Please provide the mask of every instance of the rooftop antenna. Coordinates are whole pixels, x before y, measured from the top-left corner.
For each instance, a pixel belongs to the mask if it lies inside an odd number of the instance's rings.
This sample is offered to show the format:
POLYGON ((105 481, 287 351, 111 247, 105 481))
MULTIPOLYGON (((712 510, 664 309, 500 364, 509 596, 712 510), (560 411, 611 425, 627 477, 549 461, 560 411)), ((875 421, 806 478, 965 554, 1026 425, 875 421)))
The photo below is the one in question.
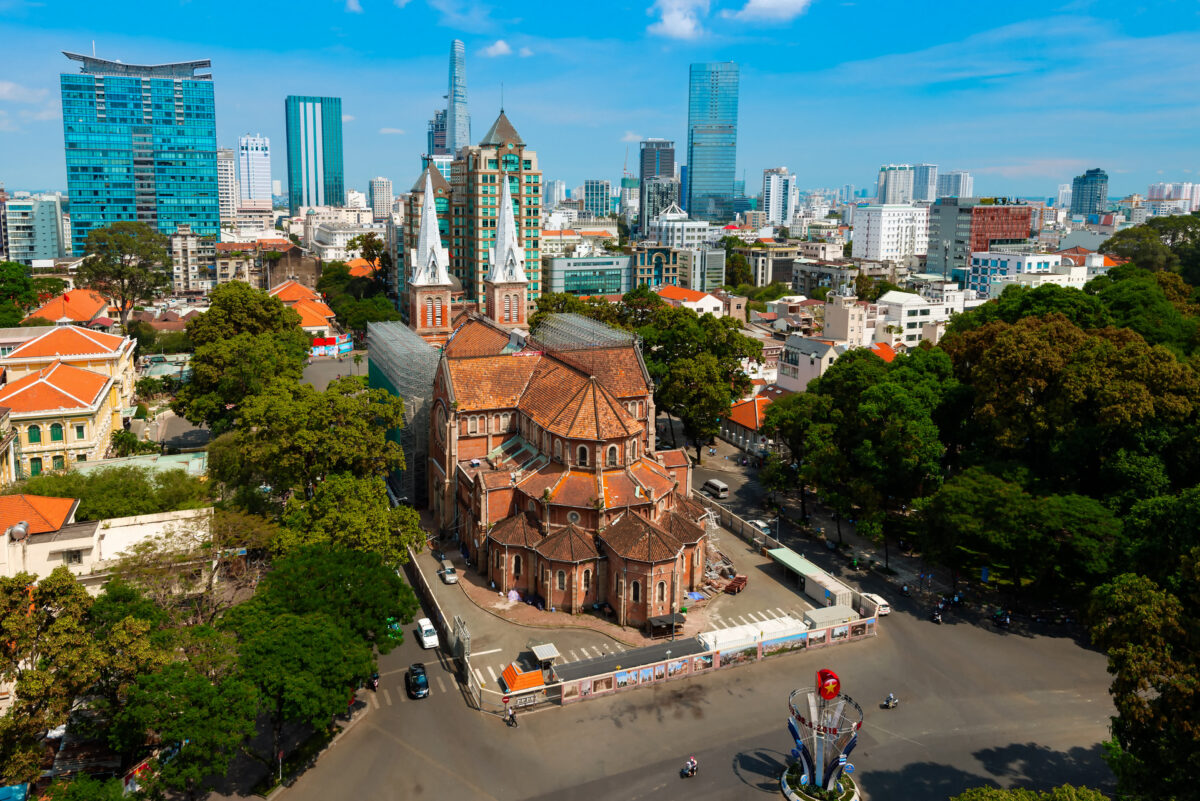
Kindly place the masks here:
POLYGON ((92 49, 93 57, 96 57, 96 53, 95 40, 92 40, 92 49))
POLYGON ((504 111, 504 85, 501 81, 501 99, 500 110, 502 114, 504 111))

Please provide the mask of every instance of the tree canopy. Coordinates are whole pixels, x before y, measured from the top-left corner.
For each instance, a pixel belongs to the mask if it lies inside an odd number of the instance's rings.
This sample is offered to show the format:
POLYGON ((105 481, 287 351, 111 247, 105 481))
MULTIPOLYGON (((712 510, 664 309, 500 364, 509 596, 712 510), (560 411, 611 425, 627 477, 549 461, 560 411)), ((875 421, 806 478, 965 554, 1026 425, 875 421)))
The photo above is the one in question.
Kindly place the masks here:
POLYGON ((75 512, 75 519, 80 522, 201 508, 211 504, 210 485, 199 477, 192 476, 183 470, 153 471, 148 468, 127 465, 102 468, 85 472, 71 471, 39 475, 5 487, 2 494, 28 494, 80 499, 80 503, 75 512))
POLYGON ((171 260, 169 255, 167 238, 144 222, 120 221, 103 228, 95 228, 88 233, 85 249, 88 255, 79 267, 77 277, 80 284, 96 291, 117 303, 122 326, 126 325, 136 303, 154 298, 169 285, 171 260))

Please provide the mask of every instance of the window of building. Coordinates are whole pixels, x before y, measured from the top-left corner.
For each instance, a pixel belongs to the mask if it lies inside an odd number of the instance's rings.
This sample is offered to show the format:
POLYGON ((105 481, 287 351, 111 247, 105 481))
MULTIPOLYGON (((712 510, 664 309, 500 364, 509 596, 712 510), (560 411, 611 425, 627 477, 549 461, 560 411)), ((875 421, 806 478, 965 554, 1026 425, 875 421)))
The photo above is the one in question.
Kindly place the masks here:
POLYGON ((657 597, 657 601, 661 603, 665 601, 665 582, 661 581, 657 585, 656 591, 657 597))
POLYGON ((557 586, 558 590, 565 590, 565 573, 562 569, 557 572, 557 586))
POLYGON ((560 462, 562 461, 562 446, 561 440, 555 439, 554 446, 553 457, 555 461, 560 462))
POLYGON ((86 433, 85 425, 81 424, 77 424, 75 427, 76 438, 79 440, 86 439, 86 433))
POLYGON ((520 554, 513 555, 513 570, 514 578, 520 578, 522 565, 522 560, 520 554))
POLYGON ((576 524, 580 522, 581 518, 580 514, 574 511, 570 511, 567 516, 569 523, 576 524))
POLYGON ((82 564, 82 550, 68 550, 63 552, 63 565, 78 565, 82 564))
POLYGON ((614 445, 608 447, 607 456, 607 465, 614 468, 617 464, 618 458, 617 447, 614 445))
POLYGON ((41 443, 41 431, 39 426, 35 425, 30 425, 27 431, 27 439, 30 444, 37 444, 41 443))
POLYGON ((65 469, 65 456, 59 455, 52 456, 52 469, 56 471, 61 471, 65 469))
POLYGON ((511 322, 511 296, 505 295, 504 299, 503 322, 511 322))
POLYGON ((87 462, 87 453, 79 453, 77 456, 77 462, 87 462))
POLYGON ((617 582, 616 591, 617 597, 623 597, 624 593, 624 581, 619 578, 617 582))
POLYGON ((577 458, 577 464, 581 466, 588 466, 588 447, 582 445, 578 447, 577 458))
POLYGON ((636 603, 640 602, 640 584, 637 580, 631 583, 631 598, 632 602, 636 603))
POLYGON ((591 573, 590 569, 584 569, 582 579, 583 590, 585 594, 590 591, 591 573))
POLYGON ((467 425, 468 429, 467 434, 474 434, 478 433, 478 417, 473 416, 468 417, 467 425))
POLYGON ((30 461, 30 476, 39 476, 42 472, 42 458, 32 458, 30 461))

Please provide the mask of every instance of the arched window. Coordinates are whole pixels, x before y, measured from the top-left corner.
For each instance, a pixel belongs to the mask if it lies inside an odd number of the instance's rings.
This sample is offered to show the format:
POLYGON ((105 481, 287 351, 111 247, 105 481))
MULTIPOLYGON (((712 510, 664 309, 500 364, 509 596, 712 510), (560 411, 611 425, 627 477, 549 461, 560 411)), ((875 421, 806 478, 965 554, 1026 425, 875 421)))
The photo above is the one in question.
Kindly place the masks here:
POLYGON ((520 554, 515 554, 513 557, 513 572, 514 578, 520 578, 521 575, 522 561, 520 554))
POLYGON ((607 465, 614 468, 617 464, 618 458, 617 448, 614 444, 608 447, 607 456, 607 465))
POLYGON ((442 324, 442 308, 443 304, 441 298, 439 298, 434 306, 435 316, 435 324, 440 327, 442 324))
POLYGON ((42 458, 32 458, 30 461, 30 472, 31 476, 39 476, 42 472, 42 458))
POLYGON ((557 573, 557 586, 558 590, 565 590, 566 578, 565 570, 558 570, 557 573))
POLYGON ((588 447, 582 445, 578 447, 578 453, 577 464, 581 466, 588 466, 588 447))
POLYGON ((430 328, 433 324, 433 302, 431 298, 426 298, 425 319, 425 325, 430 328))
POLYGON ((657 585, 657 601, 661 603, 665 601, 665 591, 666 587, 665 582, 661 581, 657 585))
POLYGON ((553 456, 554 460, 558 462, 562 462, 562 445, 561 440, 554 440, 553 456))
POLYGON ((61 442, 64 438, 63 426, 59 423, 56 422, 51 425, 50 430, 50 438, 52 442, 61 442))
MULTIPOLYGON (((30 425, 27 434, 29 444, 37 444, 41 443, 41 431, 39 426, 35 425, 30 425)), ((40 460, 39 462, 39 471, 40 469, 40 460)))
POLYGON ((640 602, 640 584, 637 580, 631 583, 631 598, 632 602, 636 603, 640 602))
POLYGON ((528 502, 527 507, 528 512, 532 513, 536 513, 536 502, 531 498, 528 502))
POLYGON ((585 594, 590 591, 591 573, 590 569, 585 569, 582 578, 583 590, 585 594))
POLYGON ((511 295, 504 295, 504 301, 503 322, 509 322, 511 315, 511 295))
POLYGON ((624 593, 624 582, 621 578, 617 580, 616 591, 617 597, 623 597, 624 593))
POLYGON ((632 442, 632 459, 635 460, 638 458, 639 449, 638 442, 635 438, 632 442))
POLYGON ((478 424, 477 417, 473 416, 468 417, 468 421, 467 434, 473 434, 477 433, 477 428, 478 424))

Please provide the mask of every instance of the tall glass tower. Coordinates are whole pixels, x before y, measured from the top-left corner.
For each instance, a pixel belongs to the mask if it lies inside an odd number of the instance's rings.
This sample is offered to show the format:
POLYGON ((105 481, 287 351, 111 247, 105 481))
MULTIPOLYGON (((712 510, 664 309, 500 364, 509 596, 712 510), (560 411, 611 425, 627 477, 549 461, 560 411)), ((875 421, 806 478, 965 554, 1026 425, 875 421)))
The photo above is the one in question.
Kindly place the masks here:
POLYGON ((449 85, 447 99, 445 145, 450 155, 457 156, 459 149, 471 144, 470 119, 467 107, 467 93, 465 73, 465 44, 460 40, 453 40, 451 47, 449 74, 449 85))
POLYGON ((289 205, 290 215, 295 216, 302 206, 345 206, 345 192, 343 163, 341 99, 330 97, 288 96, 285 100, 289 205))
POLYGON ((1072 184, 1070 211, 1072 215, 1087 215, 1103 213, 1106 209, 1107 203, 1108 175, 1101 169, 1097 168, 1088 170, 1083 174, 1074 178, 1072 184))
POLYGON ((732 220, 736 155, 739 76, 739 67, 735 62, 692 64, 690 70, 688 113, 687 212, 692 219, 719 221, 732 220))
POLYGON ((74 255, 84 255, 86 238, 90 230, 121 221, 143 221, 168 236, 181 224, 189 224, 193 233, 215 237, 219 230, 217 159, 214 94, 211 76, 209 60, 142 66, 64 52, 68 58, 81 63, 81 72, 60 74, 68 189, 71 200, 71 236, 74 255))

